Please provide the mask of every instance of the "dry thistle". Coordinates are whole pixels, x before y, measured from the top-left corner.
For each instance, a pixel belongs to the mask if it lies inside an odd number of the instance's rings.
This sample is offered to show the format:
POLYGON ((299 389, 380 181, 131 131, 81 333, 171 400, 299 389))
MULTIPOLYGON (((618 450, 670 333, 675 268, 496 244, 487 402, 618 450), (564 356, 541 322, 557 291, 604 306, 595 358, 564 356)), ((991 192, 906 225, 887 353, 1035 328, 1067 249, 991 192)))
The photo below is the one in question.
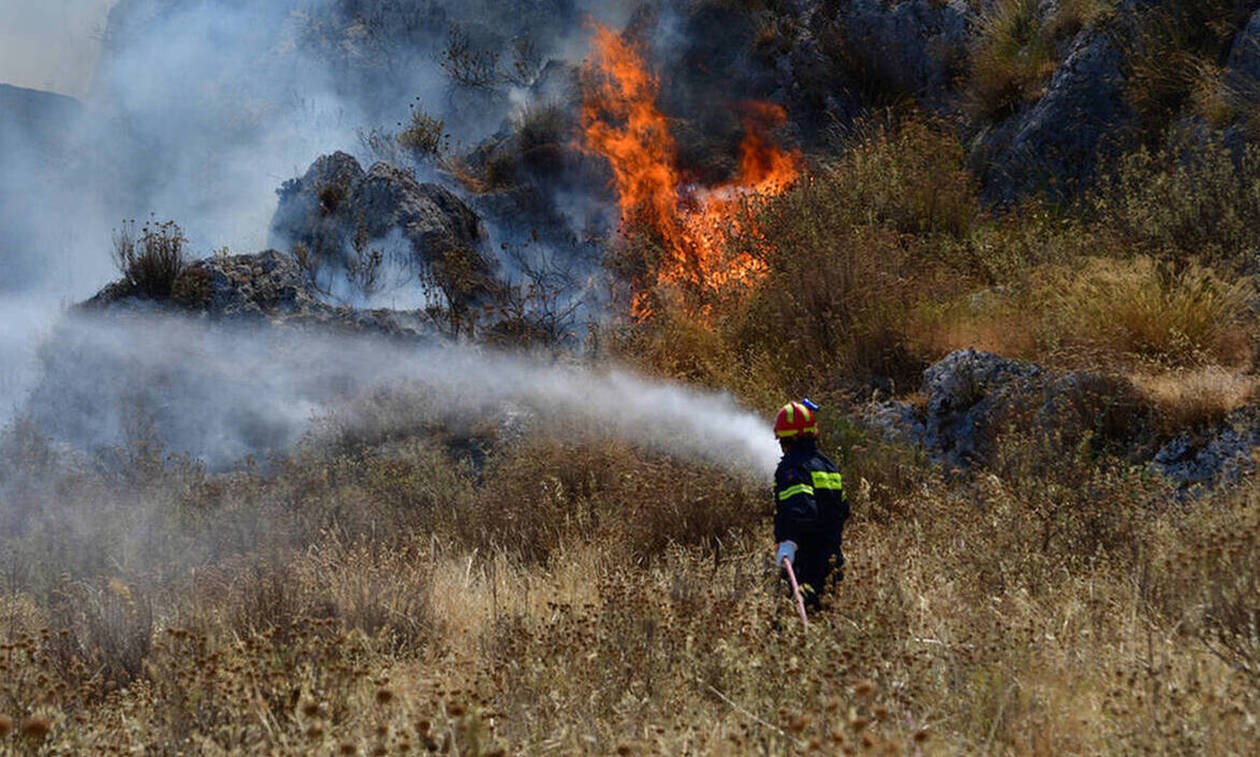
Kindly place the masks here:
POLYGON ((854 684, 854 691, 857 696, 863 699, 868 699, 874 696, 878 689, 878 685, 873 681, 869 679, 863 679, 854 684))
POLYGON ((394 693, 388 688, 383 686, 378 688, 375 695, 375 699, 378 705, 389 705, 394 699, 394 693))
POLYGON ((47 736, 52 728, 52 723, 48 718, 40 716, 31 716, 22 720, 19 726, 19 731, 24 737, 34 740, 41 740, 47 736))

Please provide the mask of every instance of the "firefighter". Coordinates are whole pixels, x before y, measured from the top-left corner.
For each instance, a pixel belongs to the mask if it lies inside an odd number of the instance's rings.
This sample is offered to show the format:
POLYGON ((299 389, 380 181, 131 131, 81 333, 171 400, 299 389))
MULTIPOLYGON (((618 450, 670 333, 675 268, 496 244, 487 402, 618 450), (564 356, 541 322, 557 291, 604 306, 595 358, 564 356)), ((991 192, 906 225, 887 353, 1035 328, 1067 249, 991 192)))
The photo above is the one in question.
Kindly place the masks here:
POLYGON ((785 559, 790 561, 804 596, 807 608, 813 611, 821 608, 821 596, 833 584, 842 578, 844 561, 841 545, 843 528, 849 514, 849 504, 843 488, 842 476, 838 469, 818 448, 817 406, 807 400, 785 404, 775 416, 774 432, 784 453, 775 474, 775 515, 776 565, 783 569, 785 559))

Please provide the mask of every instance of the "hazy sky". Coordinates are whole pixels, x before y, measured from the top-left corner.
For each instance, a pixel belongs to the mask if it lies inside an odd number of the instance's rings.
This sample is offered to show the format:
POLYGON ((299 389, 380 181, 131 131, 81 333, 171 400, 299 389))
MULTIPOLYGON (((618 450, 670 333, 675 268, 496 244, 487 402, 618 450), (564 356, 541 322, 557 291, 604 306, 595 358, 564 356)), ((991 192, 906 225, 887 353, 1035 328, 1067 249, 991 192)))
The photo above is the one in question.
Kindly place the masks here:
POLYGON ((107 11, 116 0, 0 0, 0 83, 53 91, 81 97, 88 88, 99 48, 99 36, 104 28, 107 11))

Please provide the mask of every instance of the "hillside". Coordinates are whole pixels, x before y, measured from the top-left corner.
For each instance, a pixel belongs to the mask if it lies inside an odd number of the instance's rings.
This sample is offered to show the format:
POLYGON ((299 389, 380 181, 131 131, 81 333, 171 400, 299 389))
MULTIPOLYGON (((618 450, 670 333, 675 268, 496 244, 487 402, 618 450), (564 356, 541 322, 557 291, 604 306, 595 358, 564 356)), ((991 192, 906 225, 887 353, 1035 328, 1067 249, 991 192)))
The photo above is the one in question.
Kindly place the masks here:
MULTIPOLYGON (((0 752, 751 754, 1251 753, 1260 716, 1260 2, 1141 0, 495 2, 121 0, 112 12, 92 124, 33 122, 32 131, 108 145, 77 195, 151 219, 121 222, 92 255, 114 258, 119 278, 39 326, 38 381, 3 400, 17 409, 0 434, 0 752), (839 464, 853 513, 844 533, 845 577, 804 629, 772 563, 773 410, 804 395, 820 403, 822 449, 839 464), (224 219, 250 227, 271 249, 206 246, 224 219)), ((39 267, 28 225, 0 219, 22 265, 39 267)), ((34 205, 55 199, 27 184, 34 205)))

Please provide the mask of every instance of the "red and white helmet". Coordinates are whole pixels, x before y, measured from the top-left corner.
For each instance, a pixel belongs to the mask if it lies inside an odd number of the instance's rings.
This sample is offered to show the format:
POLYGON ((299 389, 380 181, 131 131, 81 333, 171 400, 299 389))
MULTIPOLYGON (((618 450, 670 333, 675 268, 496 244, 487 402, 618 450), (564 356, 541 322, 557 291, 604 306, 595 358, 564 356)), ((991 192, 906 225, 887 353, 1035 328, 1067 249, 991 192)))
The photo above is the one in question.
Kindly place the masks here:
POLYGON ((778 439, 788 439, 800 436, 816 436, 818 432, 816 417, 814 411, 802 403, 793 401, 780 408, 775 418, 774 427, 774 433, 778 439))

